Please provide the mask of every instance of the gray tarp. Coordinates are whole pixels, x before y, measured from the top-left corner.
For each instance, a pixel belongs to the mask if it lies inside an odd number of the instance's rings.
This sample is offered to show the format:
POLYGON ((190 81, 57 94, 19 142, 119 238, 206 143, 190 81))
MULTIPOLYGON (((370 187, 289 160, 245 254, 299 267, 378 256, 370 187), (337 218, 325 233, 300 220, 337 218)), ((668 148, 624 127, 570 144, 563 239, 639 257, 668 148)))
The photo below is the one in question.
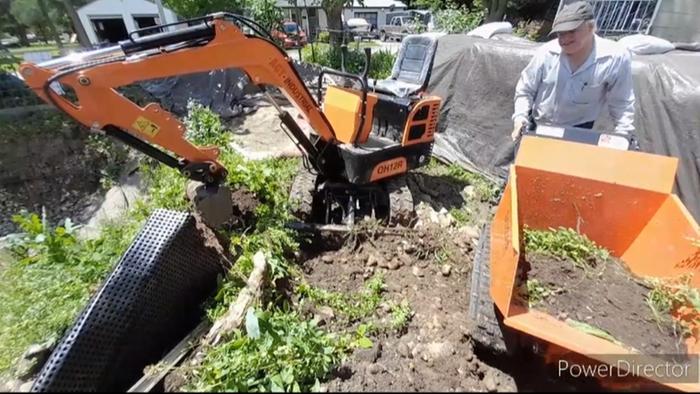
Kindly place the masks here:
MULTIPOLYGON (((507 166, 513 159, 514 144, 511 140, 514 89, 520 74, 540 44, 501 40, 490 40, 459 35, 448 35, 440 38, 429 89, 430 93, 441 96, 444 100, 440 127, 436 138, 435 155, 450 162, 455 162, 496 179, 504 180, 507 166)), ((700 221, 700 53, 673 51, 662 55, 633 56, 633 69, 636 99, 636 133, 643 151, 680 158, 675 191, 696 219, 700 221)), ((605 110, 603 115, 596 123, 595 129, 612 130, 612 123, 605 110)))

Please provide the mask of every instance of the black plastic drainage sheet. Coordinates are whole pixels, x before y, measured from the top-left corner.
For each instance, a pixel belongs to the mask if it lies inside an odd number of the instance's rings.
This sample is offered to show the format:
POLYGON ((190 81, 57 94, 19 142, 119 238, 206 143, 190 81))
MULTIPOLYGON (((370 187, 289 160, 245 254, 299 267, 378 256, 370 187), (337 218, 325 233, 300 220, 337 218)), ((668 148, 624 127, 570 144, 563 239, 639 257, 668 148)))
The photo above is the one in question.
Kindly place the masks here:
POLYGON ((195 220, 190 214, 157 209, 149 219, 109 276, 56 348, 40 372, 31 391, 126 391, 142 376, 144 367, 156 363, 191 330, 199 323, 202 316, 200 305, 216 286, 217 275, 223 271, 219 256, 212 248, 205 246, 204 238, 196 227, 195 220))

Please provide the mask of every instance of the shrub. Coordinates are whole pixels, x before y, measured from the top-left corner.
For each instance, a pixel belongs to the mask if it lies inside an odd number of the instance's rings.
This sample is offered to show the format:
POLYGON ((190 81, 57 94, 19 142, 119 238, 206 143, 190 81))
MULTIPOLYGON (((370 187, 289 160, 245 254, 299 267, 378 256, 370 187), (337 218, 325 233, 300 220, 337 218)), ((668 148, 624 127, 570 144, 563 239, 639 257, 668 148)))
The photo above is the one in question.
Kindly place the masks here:
POLYGON ((477 11, 468 9, 465 5, 460 6, 450 3, 443 9, 436 12, 434 16, 437 30, 444 31, 448 33, 464 33, 478 26, 484 18, 484 10, 479 10, 477 11))
POLYGON ((321 43, 329 43, 330 41, 330 36, 329 32, 325 31, 323 32, 319 32, 318 36, 317 41, 321 43))
MULTIPOLYGON (((332 68, 337 70, 341 70, 341 52, 340 48, 334 48, 324 45, 315 45, 313 51, 310 45, 305 47, 302 52, 302 57, 305 61, 317 64, 321 66, 332 68)), ((369 78, 382 79, 390 77, 396 55, 386 49, 372 52, 369 71, 369 78)), ((364 68, 365 59, 364 50, 348 48, 345 60, 345 68, 348 73, 361 74, 364 68)))

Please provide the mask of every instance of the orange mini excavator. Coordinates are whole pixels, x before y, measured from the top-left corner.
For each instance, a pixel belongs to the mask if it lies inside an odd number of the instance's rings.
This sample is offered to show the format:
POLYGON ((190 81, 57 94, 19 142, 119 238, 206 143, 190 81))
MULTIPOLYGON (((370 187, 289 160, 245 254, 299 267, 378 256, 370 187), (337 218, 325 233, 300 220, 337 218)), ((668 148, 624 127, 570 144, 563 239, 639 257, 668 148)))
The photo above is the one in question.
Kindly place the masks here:
POLYGON ((424 36, 410 36, 404 39, 390 79, 375 81, 368 80, 367 74, 371 52, 366 49, 364 74, 360 75, 324 68, 319 79, 319 91, 317 101, 304 84, 285 51, 278 47, 267 32, 252 20, 230 13, 218 13, 195 19, 133 31, 129 38, 112 47, 67 56, 38 64, 25 63, 20 68, 20 75, 37 94, 82 124, 116 138, 166 165, 176 168, 186 177, 203 183, 217 190, 227 177, 227 171, 218 160, 219 147, 195 146, 185 138, 185 126, 173 115, 154 102, 141 107, 117 92, 117 88, 141 81, 220 69, 237 68, 245 72, 251 83, 260 88, 277 108, 284 129, 303 154, 306 169, 315 176, 308 190, 308 212, 315 223, 353 223, 355 217, 370 216, 386 220, 393 215, 391 183, 408 171, 429 162, 442 99, 424 94, 429 79, 437 44, 435 38, 424 36), (288 112, 283 110, 265 90, 267 86, 278 87, 314 131, 308 136, 288 112), (358 83, 360 90, 332 85, 322 89, 323 73, 358 83))

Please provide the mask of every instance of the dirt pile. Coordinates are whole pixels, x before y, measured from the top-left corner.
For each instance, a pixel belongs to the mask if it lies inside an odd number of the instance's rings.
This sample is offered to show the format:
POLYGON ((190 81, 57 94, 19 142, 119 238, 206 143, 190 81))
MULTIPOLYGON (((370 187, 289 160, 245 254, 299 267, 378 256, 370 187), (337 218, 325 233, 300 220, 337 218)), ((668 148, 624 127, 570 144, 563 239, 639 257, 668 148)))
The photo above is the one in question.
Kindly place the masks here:
POLYGON ((584 267, 577 265, 572 262, 539 253, 528 253, 526 259, 530 268, 527 274, 527 290, 523 290, 529 298, 531 308, 541 310, 587 332, 649 355, 679 355, 687 353, 681 333, 668 321, 658 319, 647 301, 651 287, 628 270, 622 261, 614 258, 597 259, 584 267))
POLYGON ((395 227, 386 231, 367 229, 331 239, 321 239, 303 248, 302 263, 306 280, 312 286, 328 292, 346 294, 356 292, 379 274, 385 284, 378 307, 363 318, 350 318, 321 301, 310 299, 313 305, 306 309, 310 317, 320 318, 333 332, 355 332, 362 324, 374 327, 369 334, 373 347, 355 351, 348 361, 338 368, 333 379, 324 385, 330 391, 375 391, 379 390, 422 391, 485 391, 513 391, 516 385, 511 377, 479 360, 475 355, 466 325, 468 301, 467 289, 475 238, 471 226, 460 227, 447 224, 449 219, 433 221, 428 217, 422 217, 424 224, 414 232, 395 227))

